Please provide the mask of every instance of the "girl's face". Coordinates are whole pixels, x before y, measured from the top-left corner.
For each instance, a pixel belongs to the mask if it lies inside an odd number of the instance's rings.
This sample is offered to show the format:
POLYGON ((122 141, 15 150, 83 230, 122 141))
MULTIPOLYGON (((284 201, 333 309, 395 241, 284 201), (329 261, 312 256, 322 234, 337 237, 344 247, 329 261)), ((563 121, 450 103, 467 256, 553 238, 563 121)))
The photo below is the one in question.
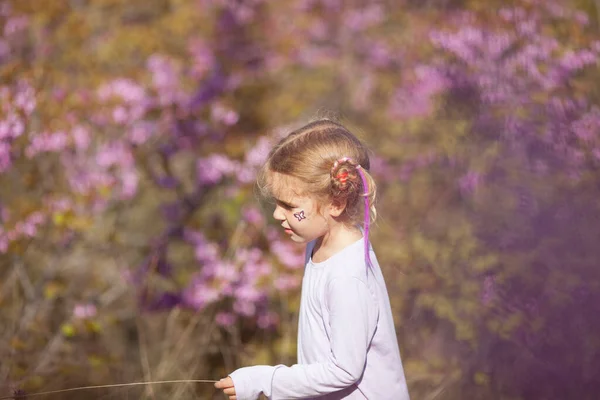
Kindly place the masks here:
POLYGON ((301 188, 303 183, 296 178, 273 173, 273 186, 278 189, 274 193, 276 205, 273 213, 273 217, 280 222, 286 233, 289 234, 292 240, 299 243, 306 243, 325 235, 328 229, 328 225, 326 217, 318 212, 317 203, 314 198, 300 195, 293 188, 301 188))

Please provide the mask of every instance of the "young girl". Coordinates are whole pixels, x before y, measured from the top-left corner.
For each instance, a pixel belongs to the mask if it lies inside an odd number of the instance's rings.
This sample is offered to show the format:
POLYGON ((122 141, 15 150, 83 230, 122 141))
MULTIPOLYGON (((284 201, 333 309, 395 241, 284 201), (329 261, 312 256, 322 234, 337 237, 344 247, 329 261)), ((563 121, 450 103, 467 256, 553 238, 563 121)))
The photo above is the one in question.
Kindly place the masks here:
POLYGON ((259 179, 259 185, 276 203, 273 215, 293 241, 307 243, 305 272, 303 278, 298 333, 298 364, 291 366, 257 366, 241 368, 214 384, 233 400, 255 400, 262 393, 270 399, 342 399, 409 400, 387 289, 377 260, 368 240, 369 222, 374 216, 375 184, 368 172, 369 162, 367 150, 359 140, 341 125, 329 120, 317 120, 293 132, 279 142, 271 151, 259 179))

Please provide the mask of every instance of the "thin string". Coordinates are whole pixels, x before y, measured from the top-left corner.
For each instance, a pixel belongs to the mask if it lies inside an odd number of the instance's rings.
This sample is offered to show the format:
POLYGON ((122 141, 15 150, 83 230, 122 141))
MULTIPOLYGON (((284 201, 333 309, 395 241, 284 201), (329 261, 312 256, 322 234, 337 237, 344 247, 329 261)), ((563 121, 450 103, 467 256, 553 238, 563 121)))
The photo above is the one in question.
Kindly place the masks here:
POLYGON ((359 164, 356 168, 361 178, 363 185, 364 193, 363 198, 364 196, 364 244, 365 258, 367 263, 367 267, 372 267, 369 251, 369 241, 370 211, 368 195, 368 184, 362 168, 359 164))
POLYGON ((157 384, 182 383, 215 383, 218 381, 212 380, 169 380, 165 381, 159 381, 137 382, 117 384, 102 385, 78 387, 59 390, 50 391, 33 393, 15 393, 14 395, 5 397, 0 397, 0 400, 26 398, 36 396, 68 392, 74 391, 94 389, 109 388, 144 385, 157 384))

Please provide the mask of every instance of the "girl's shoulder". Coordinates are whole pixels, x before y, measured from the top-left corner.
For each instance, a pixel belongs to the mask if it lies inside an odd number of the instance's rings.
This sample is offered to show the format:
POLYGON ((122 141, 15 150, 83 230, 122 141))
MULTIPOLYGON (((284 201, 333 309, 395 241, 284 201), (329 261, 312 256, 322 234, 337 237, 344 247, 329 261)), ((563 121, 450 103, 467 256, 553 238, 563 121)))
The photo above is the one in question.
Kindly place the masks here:
POLYGON ((349 245, 329 260, 327 267, 329 278, 333 279, 338 277, 357 278, 364 281, 367 277, 367 266, 362 239, 349 245))

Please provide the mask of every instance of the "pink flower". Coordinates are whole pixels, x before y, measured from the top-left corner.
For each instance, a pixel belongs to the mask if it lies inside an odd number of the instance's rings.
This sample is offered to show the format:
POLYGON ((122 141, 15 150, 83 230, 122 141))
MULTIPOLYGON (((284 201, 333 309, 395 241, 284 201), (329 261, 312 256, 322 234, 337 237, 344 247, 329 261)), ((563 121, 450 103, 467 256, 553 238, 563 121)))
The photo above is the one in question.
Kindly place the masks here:
POLYGON ((280 240, 276 240, 271 242, 270 249, 273 254, 277 256, 278 260, 286 267, 292 269, 296 269, 300 268, 304 266, 304 255, 299 247, 295 244, 291 242, 284 242, 280 240))
POLYGON ((201 281, 195 281, 191 286, 187 288, 184 292, 183 298, 185 303, 189 305, 198 310, 202 309, 208 305, 217 301, 220 297, 220 291, 215 288, 206 285, 206 283, 201 281))
POLYGON ((192 57, 192 74, 196 79, 203 78, 207 72, 212 69, 215 61, 214 55, 211 49, 205 41, 199 40, 194 40, 190 43, 189 50, 192 57))
POLYGON ((234 302, 233 306, 233 310, 237 313, 243 316, 247 317, 251 317, 255 315, 256 313, 256 306, 254 303, 243 301, 238 300, 234 302))
POLYGON ((95 305, 91 304, 76 304, 73 311, 73 316, 77 319, 86 319, 93 318, 97 313, 97 309, 95 305))
POLYGON ((1 227, 0 228, 0 253, 6 253, 8 249, 9 242, 8 238, 1 227))
POLYGON ((9 144, 8 143, 4 143, 0 141, 0 173, 2 173, 6 171, 10 168, 12 164, 11 157, 11 148, 9 144))
POLYGON ((140 144, 146 143, 148 139, 152 137, 153 133, 153 124, 146 122, 141 122, 134 125, 129 133, 129 138, 133 144, 142 145, 140 144))
POLYGON ((275 279, 274 285, 278 290, 283 291, 287 291, 298 288, 300 284, 300 278, 294 275, 284 274, 286 275, 281 275, 275 279))
POLYGON ((221 105, 217 104, 213 104, 211 107, 211 118, 215 121, 222 123, 225 125, 229 126, 233 125, 237 123, 239 119, 238 113, 233 110, 228 109, 221 105))
POLYGON ((238 272, 234 264, 224 261, 215 263, 215 272, 214 274, 215 278, 229 282, 234 281, 238 276, 238 272))
POLYGON ((493 276, 488 276, 484 279, 481 297, 481 302, 485 305, 489 304, 493 299, 496 291, 496 287, 495 280, 493 276))
POLYGON ((248 222, 253 225, 259 226, 263 224, 264 222, 264 218, 262 214, 258 208, 254 207, 247 207, 243 209, 242 214, 244 219, 248 222))
POLYGON ((139 179, 138 175, 134 168, 130 168, 132 169, 122 170, 121 177, 121 195, 123 199, 129 199, 133 197, 137 192, 138 185, 139 179))
POLYGON ((50 133, 46 132, 30 135, 31 139, 30 142, 25 151, 26 157, 31 158, 40 153, 47 152, 58 152, 64 150, 68 145, 68 135, 64 132, 60 131, 58 132, 50 133))
POLYGON ((470 193, 474 192, 479 185, 481 181, 481 175, 476 172, 470 171, 462 177, 461 177, 459 181, 460 190, 466 193, 470 193))
POLYGON ((119 106, 115 107, 112 113, 112 117, 114 122, 117 124, 122 124, 127 123, 129 119, 128 114, 126 110, 123 106, 119 106))
POLYGON ((72 134, 75 146, 76 149, 80 151, 86 150, 88 148, 91 141, 90 136, 88 129, 82 126, 77 126, 72 130, 72 134))
POLYGON ((273 312, 268 312, 258 316, 257 323, 258 327, 262 329, 267 329, 272 327, 276 327, 279 323, 279 315, 273 312))
POLYGON ((236 317, 234 314, 226 312, 218 312, 215 318, 216 323, 221 326, 225 327, 229 327, 233 325, 236 321, 236 317))
POLYGON ((215 184, 217 183, 226 176, 232 174, 236 169, 237 163, 223 155, 215 154, 208 157, 198 160, 196 164, 196 168, 198 181, 202 184, 215 184))
POLYGON ((9 17, 6 21, 4 25, 4 36, 9 36, 19 32, 27 28, 29 24, 29 19, 25 16, 19 16, 17 17, 9 17))

